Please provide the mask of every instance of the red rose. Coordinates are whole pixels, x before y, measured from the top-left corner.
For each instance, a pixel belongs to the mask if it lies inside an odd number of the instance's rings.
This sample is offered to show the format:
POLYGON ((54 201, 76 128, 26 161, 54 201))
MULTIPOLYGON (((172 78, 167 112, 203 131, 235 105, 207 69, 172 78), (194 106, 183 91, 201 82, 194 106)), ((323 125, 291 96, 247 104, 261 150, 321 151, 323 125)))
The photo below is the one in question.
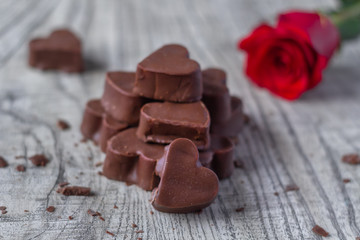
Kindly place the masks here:
POLYGON ((301 94, 317 85, 322 80, 322 71, 327 65, 332 55, 339 45, 340 37, 337 28, 332 24, 328 18, 317 13, 299 12, 288 12, 279 16, 277 26, 273 27, 265 24, 259 26, 247 37, 239 41, 238 47, 247 52, 246 73, 254 83, 261 87, 269 89, 273 93, 285 99, 292 100, 299 98, 301 94))

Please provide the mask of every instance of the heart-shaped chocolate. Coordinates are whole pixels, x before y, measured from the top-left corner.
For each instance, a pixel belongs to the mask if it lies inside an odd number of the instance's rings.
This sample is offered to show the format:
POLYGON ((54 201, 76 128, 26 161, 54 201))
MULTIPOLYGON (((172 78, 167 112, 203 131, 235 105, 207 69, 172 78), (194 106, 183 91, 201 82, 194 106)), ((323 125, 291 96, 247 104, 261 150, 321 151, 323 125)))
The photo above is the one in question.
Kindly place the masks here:
POLYGON ((196 61, 189 59, 189 54, 186 48, 180 45, 174 44, 166 45, 154 52, 138 64, 136 74, 136 78, 134 92, 141 96, 142 96, 152 99, 176 102, 192 102, 200 100, 202 95, 202 77, 199 64, 196 61))
POLYGON ((156 167, 156 171, 160 178, 159 186, 153 190, 152 203, 156 209, 163 212, 178 213, 184 213, 197 211, 210 205, 217 195, 219 182, 215 173, 208 168, 202 167, 198 159, 198 150, 191 140, 180 138, 173 141, 170 145, 166 147, 164 155, 158 162, 156 167))
POLYGON ((146 101, 146 99, 137 95, 132 92, 133 90, 135 79, 135 72, 107 72, 106 77, 104 91, 101 101, 104 108, 108 115, 112 116, 116 120, 124 122, 131 125, 136 125, 139 120, 140 109, 146 101))
POLYGON ((83 115, 83 119, 81 125, 80 130, 85 139, 90 139, 94 141, 96 143, 98 143, 100 139, 100 135, 99 132, 101 127, 102 119, 104 112, 104 110, 101 104, 99 99, 92 99, 87 102, 85 110, 83 115))
POLYGON ((219 179, 223 179, 231 176, 233 172, 234 168, 233 158, 234 154, 234 146, 231 140, 227 137, 219 136, 220 135, 211 134, 211 145, 208 150, 199 152, 199 159, 202 165, 213 170, 217 175, 219 179))
POLYGON ((107 178, 125 182, 131 184, 135 184, 146 190, 151 190, 157 186, 159 180, 155 173, 156 162, 161 158, 164 152, 164 146, 162 145, 144 143, 136 137, 136 128, 130 128, 119 133, 113 137, 108 142, 106 157, 103 167, 103 173, 107 178))
POLYGON ((61 70, 67 72, 81 72, 83 69, 83 63, 81 49, 81 42, 75 35, 75 34, 66 29, 60 29, 55 31, 47 38, 37 38, 32 40, 29 44, 29 64, 34 67, 45 70, 50 69, 54 69, 61 70))
POLYGON ((192 103, 182 103, 160 102, 154 102, 145 104, 141 109, 139 127, 138 126, 137 136, 144 141, 164 144, 168 144, 177 138, 187 138, 193 141, 199 149, 207 149, 210 144, 210 137, 209 133, 210 121, 210 116, 204 104, 200 101, 192 103))

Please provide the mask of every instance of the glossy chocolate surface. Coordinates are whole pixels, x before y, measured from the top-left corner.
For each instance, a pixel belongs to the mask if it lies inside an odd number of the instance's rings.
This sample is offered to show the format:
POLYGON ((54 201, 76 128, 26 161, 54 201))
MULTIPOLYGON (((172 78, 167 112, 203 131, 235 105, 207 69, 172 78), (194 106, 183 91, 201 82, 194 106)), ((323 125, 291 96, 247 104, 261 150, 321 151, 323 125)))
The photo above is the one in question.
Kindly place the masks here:
POLYGON ((194 142, 199 149, 205 149, 209 147, 210 143, 209 129, 210 125, 210 116, 205 106, 202 102, 188 103, 154 102, 145 104, 141 109, 139 127, 138 126, 137 136, 142 140, 148 142, 152 142, 164 144, 168 144, 177 138, 188 138, 194 142))
POLYGON ((134 92, 141 96, 152 99, 159 100, 177 102, 189 102, 200 101, 202 94, 202 77, 199 64, 196 61, 189 59, 189 54, 186 48, 180 45, 174 44, 166 45, 154 52, 138 64, 136 74, 136 79, 134 92))
POLYGON ((99 143, 100 138, 100 134, 99 133, 102 121, 103 113, 104 115, 104 110, 101 104, 99 99, 94 99, 87 102, 83 117, 83 119, 81 125, 81 132, 83 136, 87 139, 93 140, 95 143, 99 143))

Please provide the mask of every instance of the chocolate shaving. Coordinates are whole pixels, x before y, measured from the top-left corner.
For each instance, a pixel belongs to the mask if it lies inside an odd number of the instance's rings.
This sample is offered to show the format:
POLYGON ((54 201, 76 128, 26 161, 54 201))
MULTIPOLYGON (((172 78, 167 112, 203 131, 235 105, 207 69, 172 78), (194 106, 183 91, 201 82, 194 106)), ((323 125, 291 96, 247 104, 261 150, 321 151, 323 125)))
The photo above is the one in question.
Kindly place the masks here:
POLYGON ((360 164, 360 156, 357 154, 347 154, 342 157, 342 162, 349 164, 354 165, 360 164))
POLYGON ((49 161, 47 157, 46 156, 41 154, 36 154, 38 155, 35 155, 29 158, 35 166, 45 166, 47 165, 49 161))
POLYGON ((108 231, 106 231, 106 233, 112 236, 116 236, 114 234, 108 231))
POLYGON ((70 128, 70 126, 66 121, 59 119, 57 123, 58 128, 62 130, 66 130, 70 128))
POLYGON ((351 180, 347 178, 343 179, 344 184, 345 183, 347 183, 351 182, 351 180))
POLYGON ((327 232, 321 227, 317 225, 315 225, 312 229, 312 231, 316 234, 321 236, 326 237, 330 234, 327 232))
POLYGON ((62 194, 66 196, 74 195, 75 196, 89 196, 91 192, 91 189, 87 187, 75 186, 66 186, 68 187, 63 187, 58 189, 57 192, 58 193, 62 194))
POLYGON ((0 157, 0 168, 4 168, 8 166, 8 164, 6 160, 1 156, 0 157))
POLYGON ((296 191, 298 191, 300 188, 295 184, 289 184, 291 185, 287 185, 285 188, 285 192, 296 191))
POLYGON ((24 210, 24 212, 29 212, 29 210, 24 210))
POLYGON ((5 206, 0 206, 0 211, 6 210, 8 208, 5 206))
POLYGON ((105 219, 103 217, 99 216, 99 219, 103 221, 105 221, 105 219))
POLYGON ((99 216, 97 211, 96 213, 94 210, 90 209, 88 209, 87 213, 92 216, 95 217, 95 216, 99 216))
POLYGON ((73 217, 71 216, 68 217, 69 220, 73 220, 73 217))
POLYGON ((45 210, 49 212, 54 212, 55 211, 55 207, 54 206, 50 206, 45 210))
POLYGON ((239 158, 238 160, 235 160, 234 163, 235 168, 239 168, 243 169, 244 167, 244 165, 243 160, 242 162, 239 158))
POLYGON ((134 223, 132 223, 132 228, 134 228, 139 227, 134 223))
POLYGON ((2 210, 2 214, 6 214, 8 212, 6 210, 2 210))
POLYGON ((152 211, 150 211, 150 214, 153 215, 155 213, 152 211))
POLYGON ((234 210, 237 212, 241 212, 244 211, 244 207, 241 207, 234 210))
POLYGON ((274 192, 275 197, 276 196, 279 196, 279 193, 278 192, 274 192))
POLYGON ((144 231, 142 230, 138 230, 134 232, 138 233, 144 233, 144 231))
POLYGON ((103 172, 102 171, 98 171, 98 175, 103 176, 103 172))
POLYGON ((114 208, 113 206, 114 209, 118 209, 117 205, 114 204, 114 208))
POLYGON ((25 166, 23 165, 18 165, 16 168, 17 171, 20 172, 25 172, 26 170, 25 166))

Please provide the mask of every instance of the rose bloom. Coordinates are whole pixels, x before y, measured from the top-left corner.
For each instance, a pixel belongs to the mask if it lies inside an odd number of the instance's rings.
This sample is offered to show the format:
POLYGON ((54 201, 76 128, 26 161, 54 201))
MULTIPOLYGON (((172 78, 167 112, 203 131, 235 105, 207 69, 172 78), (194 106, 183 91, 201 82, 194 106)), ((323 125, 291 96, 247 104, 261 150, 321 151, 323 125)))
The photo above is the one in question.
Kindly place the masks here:
POLYGON ((322 72, 326 67, 331 57, 339 45, 340 40, 340 36, 337 29, 326 16, 315 13, 293 11, 279 15, 278 22, 275 28, 264 23, 257 27, 250 35, 239 41, 238 47, 247 53, 246 69, 246 73, 252 81, 260 87, 266 88, 276 95, 288 100, 293 100, 298 98, 306 91, 316 86, 322 80, 322 72))

